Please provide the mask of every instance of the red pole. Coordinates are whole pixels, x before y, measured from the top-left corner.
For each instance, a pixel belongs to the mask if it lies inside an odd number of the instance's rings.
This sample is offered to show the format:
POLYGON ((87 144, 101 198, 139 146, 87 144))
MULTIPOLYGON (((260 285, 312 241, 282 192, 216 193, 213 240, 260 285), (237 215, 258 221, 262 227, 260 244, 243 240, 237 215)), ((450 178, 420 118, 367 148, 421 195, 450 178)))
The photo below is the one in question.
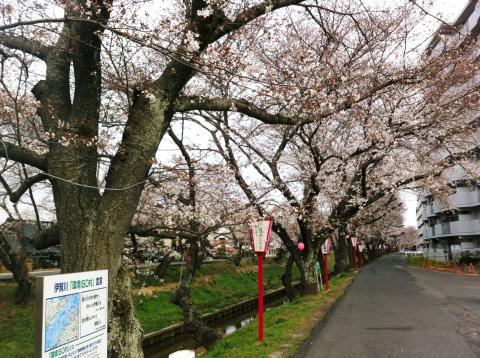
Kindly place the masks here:
POLYGON ((264 326, 263 317, 264 308, 263 305, 263 259, 264 253, 258 253, 258 309, 258 339, 259 341, 263 341, 264 326))
POLYGON ((329 288, 328 283, 328 255, 324 255, 324 268, 325 286, 325 287, 326 292, 329 288))
POLYGON ((353 246, 353 253, 354 269, 357 270, 358 270, 357 266, 356 253, 356 246, 353 246))
POLYGON ((363 266, 363 252, 360 252, 360 266, 363 266))

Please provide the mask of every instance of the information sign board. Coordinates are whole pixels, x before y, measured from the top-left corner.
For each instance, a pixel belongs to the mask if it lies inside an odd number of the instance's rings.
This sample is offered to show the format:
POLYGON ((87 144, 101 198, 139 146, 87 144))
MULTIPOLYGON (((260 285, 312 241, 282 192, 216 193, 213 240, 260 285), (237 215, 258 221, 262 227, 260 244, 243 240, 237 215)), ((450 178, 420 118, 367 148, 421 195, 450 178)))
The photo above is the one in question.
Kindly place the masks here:
POLYGON ((93 271, 38 277, 36 282, 37 296, 37 311, 39 316, 37 323, 37 352, 36 357, 49 358, 83 357, 88 358, 107 358, 108 274, 108 270, 93 271))
POLYGON ((252 223, 251 228, 251 237, 254 248, 254 252, 259 253, 265 253, 267 250, 271 231, 272 223, 273 222, 272 218, 267 218, 263 219, 258 219, 252 223))

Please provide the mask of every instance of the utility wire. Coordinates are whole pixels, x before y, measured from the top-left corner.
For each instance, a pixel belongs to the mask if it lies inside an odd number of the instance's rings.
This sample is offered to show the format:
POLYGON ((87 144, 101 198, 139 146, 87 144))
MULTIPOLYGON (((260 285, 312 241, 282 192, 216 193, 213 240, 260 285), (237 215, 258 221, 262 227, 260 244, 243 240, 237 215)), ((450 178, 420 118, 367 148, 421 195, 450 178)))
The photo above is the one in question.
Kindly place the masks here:
MULTIPOLYGON (((131 185, 121 188, 117 188, 103 187, 105 188, 80 183, 64 178, 54 175, 40 170, 40 173, 52 178, 58 180, 77 186, 92 189, 110 191, 125 191, 144 183, 149 179, 152 174, 149 174, 146 179, 131 185)), ((8 153, 8 149, 4 141, 0 139, 0 141, 4 147, 5 151, 6 165, 10 159, 8 153)))

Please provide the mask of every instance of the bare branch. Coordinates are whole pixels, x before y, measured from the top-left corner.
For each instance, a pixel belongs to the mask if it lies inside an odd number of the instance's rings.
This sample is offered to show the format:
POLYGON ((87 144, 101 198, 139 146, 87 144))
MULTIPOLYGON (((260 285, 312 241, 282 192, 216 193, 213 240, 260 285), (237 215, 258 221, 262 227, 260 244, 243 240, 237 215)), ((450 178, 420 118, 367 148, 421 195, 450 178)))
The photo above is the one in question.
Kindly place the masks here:
POLYGON ((238 15, 236 17, 233 21, 226 19, 218 27, 216 32, 212 39, 212 42, 215 41, 223 36, 232 32, 240 28, 259 17, 271 11, 286 7, 293 5, 297 5, 305 1, 303 0, 266 0, 259 4, 253 6, 244 11, 238 15))
POLYGON ((27 190, 37 183, 48 179, 48 175, 41 173, 36 175, 29 177, 21 183, 20 187, 15 191, 13 191, 3 177, 0 174, 0 181, 6 190, 11 202, 16 203, 27 190))

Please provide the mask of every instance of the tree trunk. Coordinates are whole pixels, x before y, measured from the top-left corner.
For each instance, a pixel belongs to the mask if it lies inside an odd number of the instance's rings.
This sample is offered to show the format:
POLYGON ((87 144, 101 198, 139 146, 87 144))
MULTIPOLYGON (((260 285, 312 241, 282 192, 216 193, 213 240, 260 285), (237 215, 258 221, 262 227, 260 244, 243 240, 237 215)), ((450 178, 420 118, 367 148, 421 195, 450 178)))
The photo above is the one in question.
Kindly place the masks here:
POLYGON ((293 257, 291 254, 288 258, 285 268, 285 271, 281 277, 282 282, 284 286, 287 298, 291 301, 295 298, 295 292, 292 286, 292 269, 294 261, 293 257))
POLYGON ((181 307, 184 318, 184 322, 188 332, 191 333, 200 344, 208 349, 212 348, 215 342, 218 340, 219 336, 215 331, 215 330, 209 327, 202 321, 193 304, 190 294, 190 290, 183 281, 182 281, 178 289, 173 292, 172 295, 171 301, 181 307))
MULTIPOLYGON (((134 308, 131 281, 126 264, 122 264, 122 253, 124 235, 118 232, 118 228, 114 223, 91 225, 88 220, 83 222, 81 226, 67 228, 61 227, 60 232, 62 251, 62 273, 89 271, 92 270, 107 269, 109 274, 108 330, 108 356, 113 358, 120 357, 136 358, 143 357, 143 349, 142 345, 143 333, 137 319, 134 308), (80 230, 81 234, 77 234, 76 229, 80 230)), ((68 215, 72 217, 72 212, 68 215)))
POLYGON ((20 233, 16 231, 11 231, 10 234, 13 238, 7 239, 3 233, 0 233, 0 260, 5 267, 11 272, 17 285, 15 296, 15 304, 23 305, 27 303, 31 296, 31 290, 32 284, 30 280, 26 263, 26 252, 25 237, 20 233))
POLYGON ((109 330, 108 335, 109 349, 109 357, 115 358, 119 357, 143 357, 143 332, 136 316, 133 302, 131 280, 126 266, 122 266, 118 272, 115 282, 113 295, 111 295, 110 306, 113 306, 109 318, 109 330))
POLYGON ((305 284, 303 292, 305 294, 314 294, 318 293, 317 280, 316 272, 315 267, 318 255, 319 245, 317 242, 312 240, 309 244, 308 252, 304 261, 305 280, 305 284))
POLYGON ((163 279, 168 268, 170 264, 174 259, 172 256, 171 257, 169 252, 161 261, 159 265, 157 266, 155 270, 155 274, 158 278, 163 279))
POLYGON ((350 255, 349 246, 347 242, 343 233, 339 233, 334 253, 335 253, 335 272, 339 273, 348 271, 350 267, 350 255))
POLYGON ((198 263, 199 250, 198 239, 193 238, 188 240, 188 255, 189 259, 186 266, 187 272, 183 277, 179 287, 172 293, 171 302, 179 306, 182 310, 184 321, 187 331, 193 335, 197 342, 208 349, 210 349, 219 338, 218 333, 213 329, 205 324, 196 310, 191 297, 191 289, 198 263))

